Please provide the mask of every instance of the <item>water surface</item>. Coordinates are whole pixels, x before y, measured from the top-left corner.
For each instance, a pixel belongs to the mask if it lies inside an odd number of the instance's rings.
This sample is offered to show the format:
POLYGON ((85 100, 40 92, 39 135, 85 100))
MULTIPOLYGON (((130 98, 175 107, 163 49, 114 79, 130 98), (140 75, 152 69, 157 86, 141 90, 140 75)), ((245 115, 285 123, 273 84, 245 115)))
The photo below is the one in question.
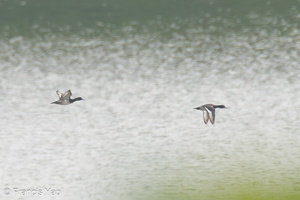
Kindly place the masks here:
POLYGON ((286 3, 280 12, 280 1, 264 2, 261 6, 258 1, 242 4, 235 1, 208 1, 177 3, 163 11, 165 3, 143 1, 141 5, 121 7, 121 2, 113 1, 98 7, 99 2, 91 1, 85 4, 78 2, 72 7, 64 0, 59 8, 54 2, 32 4, 24 0, 1 3, 1 9, 10 9, 24 20, 23 26, 19 26, 16 18, 1 19, 2 27, 0 43, 0 89, 2 97, 1 109, 0 162, 1 199, 129 199, 297 199, 300 195, 300 161, 299 110, 300 36, 299 27, 295 20, 299 19, 297 1, 286 3), (203 124, 202 113, 192 109, 205 103, 224 104, 230 109, 217 109, 215 125, 203 124), (51 105, 57 98, 56 89, 63 91, 71 89, 74 97, 81 96, 86 100, 66 106, 51 105), (177 12, 181 5, 186 5, 187 11, 177 12), (54 10, 59 13, 53 18, 48 14, 54 10), (33 189, 42 190, 41 194, 33 194, 33 189), (125 20, 125 11, 133 11, 125 20), (161 8, 154 12, 149 8, 161 8))

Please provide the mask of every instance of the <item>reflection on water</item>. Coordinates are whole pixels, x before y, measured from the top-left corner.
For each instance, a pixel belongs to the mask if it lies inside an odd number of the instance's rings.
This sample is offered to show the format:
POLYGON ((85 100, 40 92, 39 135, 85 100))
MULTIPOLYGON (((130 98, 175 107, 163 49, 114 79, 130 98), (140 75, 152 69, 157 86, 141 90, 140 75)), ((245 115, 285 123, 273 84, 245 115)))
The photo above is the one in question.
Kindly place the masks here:
MULTIPOLYGON (((270 34, 265 30, 226 32, 222 35, 215 35, 210 32, 200 26, 172 32, 167 38, 145 26, 146 30, 125 29, 120 33, 111 33, 111 37, 80 37, 76 35, 65 37, 49 33, 49 37, 39 37, 29 38, 21 36, 0 40, 1 75, 0 90, 2 94, 0 152, 2 159, 0 174, 3 183, 2 187, 37 188, 53 187, 62 191, 61 195, 53 197, 59 199, 170 199, 237 199, 241 196, 272 198, 299 194, 299 117, 299 31, 291 26, 294 30, 290 35, 270 34), (217 112, 215 125, 203 123, 202 114, 192 109, 206 103, 224 104, 230 108, 217 112), (50 105, 56 98, 56 89, 63 91, 71 89, 74 96, 81 96, 86 100, 66 106, 50 105)), ((18 198, 17 194, 6 195, 2 193, 3 198, 18 198)), ((170 31, 176 23, 165 28, 170 31)))

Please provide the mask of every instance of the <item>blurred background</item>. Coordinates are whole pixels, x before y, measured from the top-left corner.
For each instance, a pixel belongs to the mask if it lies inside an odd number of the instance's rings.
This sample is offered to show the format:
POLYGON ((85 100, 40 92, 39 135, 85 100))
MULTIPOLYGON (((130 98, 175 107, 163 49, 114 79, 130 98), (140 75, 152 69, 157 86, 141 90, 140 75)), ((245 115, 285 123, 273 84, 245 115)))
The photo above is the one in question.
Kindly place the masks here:
POLYGON ((81 1, 53 0, 49 1, 31 0, 1 0, 0 5, 0 93, 2 97, 0 119, 0 199, 35 199, 94 200, 98 199, 123 200, 190 200, 194 199, 209 200, 227 199, 233 200, 276 199, 293 200, 300 199, 300 136, 299 132, 300 92, 300 23, 300 0, 253 0, 249 1, 229 0, 139 0, 91 0, 81 1), (216 109, 216 124, 204 124, 201 111, 192 109, 206 103, 223 104, 229 109, 216 109), (56 90, 63 92, 72 89, 73 98, 80 96, 86 100, 64 106, 49 104, 57 99, 56 90))

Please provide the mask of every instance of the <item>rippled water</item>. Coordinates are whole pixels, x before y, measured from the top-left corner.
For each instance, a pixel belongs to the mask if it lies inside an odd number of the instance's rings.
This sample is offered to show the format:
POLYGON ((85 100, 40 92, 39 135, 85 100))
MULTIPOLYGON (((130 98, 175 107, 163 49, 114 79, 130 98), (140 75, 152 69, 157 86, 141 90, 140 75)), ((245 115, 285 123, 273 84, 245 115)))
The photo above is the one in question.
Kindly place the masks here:
POLYGON ((230 28, 234 22, 212 17, 207 27, 206 20, 178 19, 168 25, 158 19, 143 25, 135 22, 118 29, 103 24, 104 34, 91 29, 75 34, 62 34, 49 32, 30 37, 19 35, 0 39, 0 89, 2 97, 1 114, 0 154, 2 161, 0 165, 1 189, 1 199, 123 199, 254 199, 297 199, 300 195, 300 137, 299 133, 300 59, 300 32, 298 26, 282 19, 278 28, 270 29, 271 25, 279 21, 275 18, 264 18, 254 13, 248 17, 260 28, 241 26, 230 28), (216 110, 216 121, 214 125, 203 123, 202 112, 192 109, 206 103, 223 104, 230 108, 216 110), (74 97, 82 96, 85 100, 66 106, 49 104, 57 99, 56 89, 63 91, 71 89, 74 97), (34 195, 32 189, 42 189, 42 194, 34 195), (55 189, 54 193, 50 193, 45 188, 55 189), (229 25, 220 28, 219 23, 229 25), (22 189, 30 190, 24 194, 22 189))

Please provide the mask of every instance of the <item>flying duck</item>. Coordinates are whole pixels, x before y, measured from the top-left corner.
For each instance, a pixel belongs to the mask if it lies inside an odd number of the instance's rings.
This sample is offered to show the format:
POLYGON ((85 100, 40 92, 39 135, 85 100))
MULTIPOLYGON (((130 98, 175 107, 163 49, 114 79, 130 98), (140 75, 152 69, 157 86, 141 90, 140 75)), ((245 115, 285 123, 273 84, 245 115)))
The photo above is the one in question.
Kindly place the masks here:
POLYGON ((227 108, 223 105, 216 105, 210 104, 206 104, 204 105, 203 105, 199 107, 193 108, 195 109, 204 111, 203 112, 203 119, 205 124, 207 124, 207 123, 209 119, 211 123, 214 124, 215 118, 215 109, 218 108, 227 108))
POLYGON ((56 101, 51 103, 52 104, 67 105, 68 105, 76 101, 84 100, 80 97, 78 97, 74 99, 69 98, 72 96, 71 90, 69 90, 64 93, 62 93, 57 90, 56 92, 59 98, 60 99, 56 101))

